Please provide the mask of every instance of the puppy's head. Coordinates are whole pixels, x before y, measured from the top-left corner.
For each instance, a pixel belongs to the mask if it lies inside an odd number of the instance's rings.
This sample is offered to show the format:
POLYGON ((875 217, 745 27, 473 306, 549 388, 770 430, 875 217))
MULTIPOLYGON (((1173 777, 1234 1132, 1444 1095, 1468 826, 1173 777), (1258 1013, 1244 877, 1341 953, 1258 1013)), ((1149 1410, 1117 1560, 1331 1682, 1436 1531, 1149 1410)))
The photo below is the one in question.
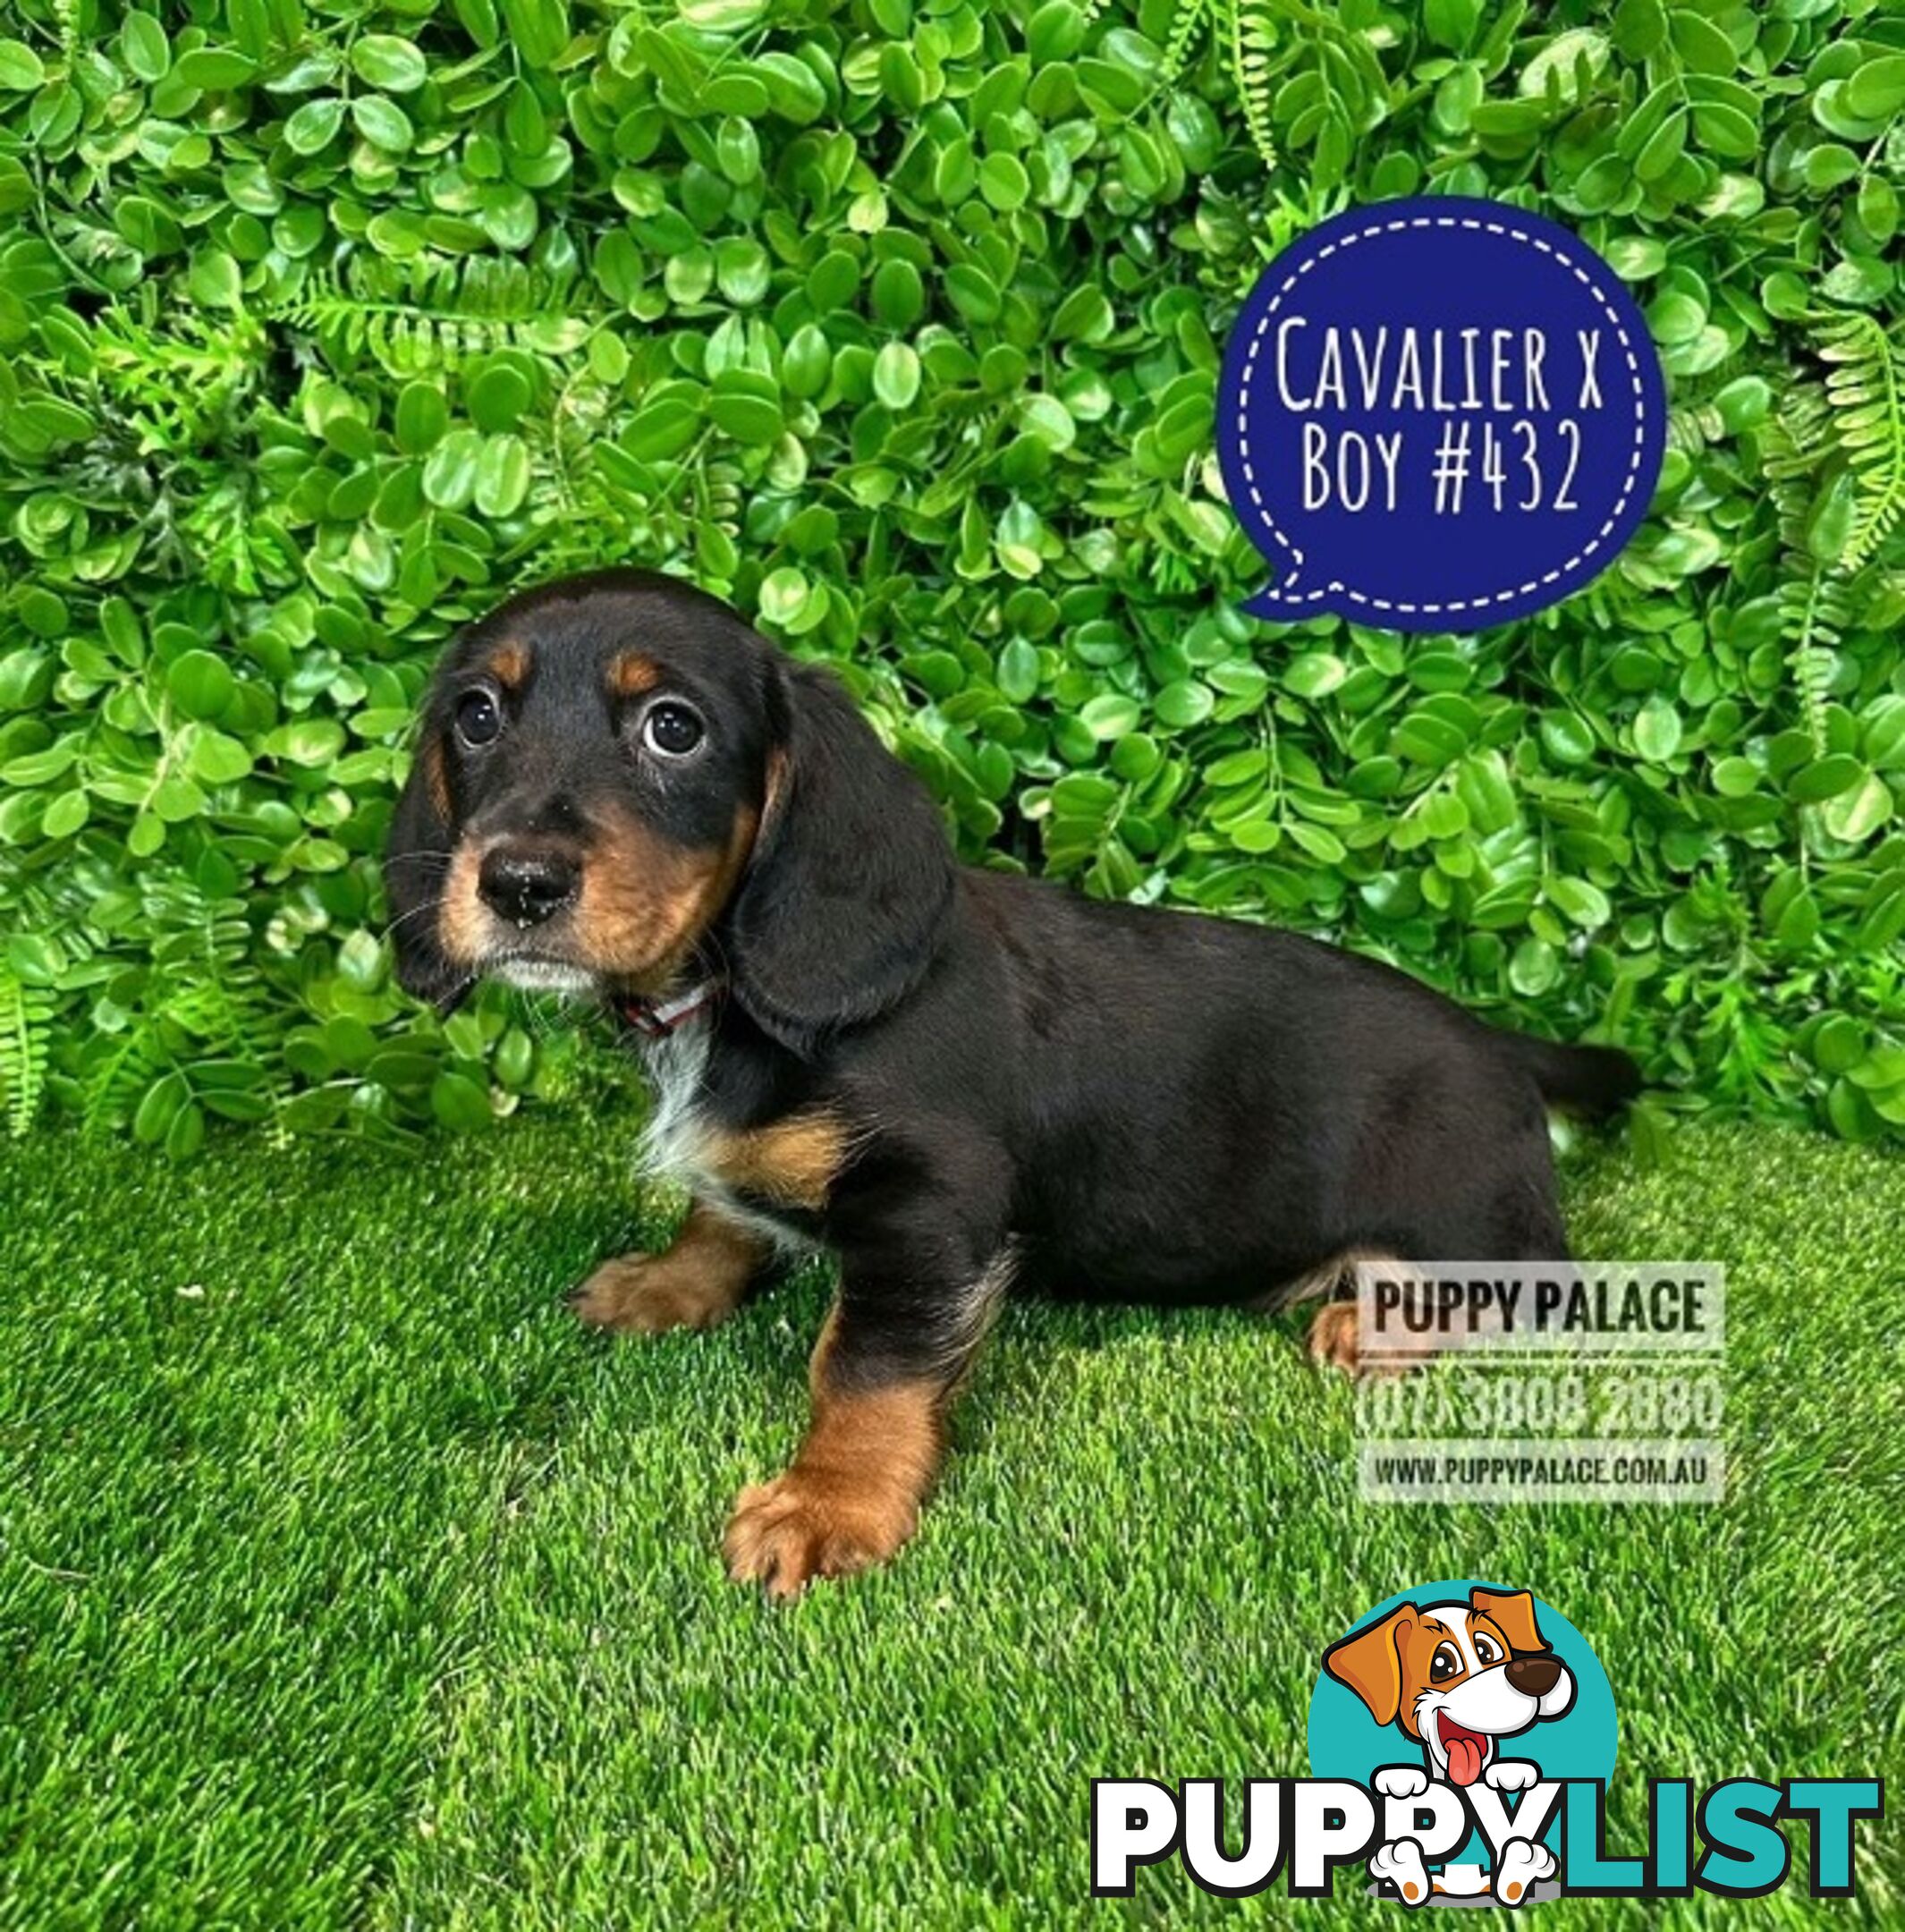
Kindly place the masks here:
POLYGON ((614 571, 555 584, 509 600, 452 643, 426 700, 412 770, 397 809, 385 865, 399 977, 412 992, 448 1006, 481 975, 580 995, 660 996, 698 975, 721 970, 758 1024, 800 1049, 833 1028, 869 1018, 901 996, 929 964, 950 902, 953 865, 937 815, 918 781, 887 752, 831 679, 784 658, 724 605, 671 578, 614 571))
POLYGON ((1540 1638, 1530 1594, 1477 1589, 1467 1604, 1406 1605, 1329 1648, 1324 1658, 1328 1673, 1357 1693, 1379 1724, 1393 1724, 1424 1746, 1434 1775, 1461 1786, 1475 1782, 1496 1755, 1496 1741, 1565 1713, 1573 1704, 1575 1681, 1540 1638))

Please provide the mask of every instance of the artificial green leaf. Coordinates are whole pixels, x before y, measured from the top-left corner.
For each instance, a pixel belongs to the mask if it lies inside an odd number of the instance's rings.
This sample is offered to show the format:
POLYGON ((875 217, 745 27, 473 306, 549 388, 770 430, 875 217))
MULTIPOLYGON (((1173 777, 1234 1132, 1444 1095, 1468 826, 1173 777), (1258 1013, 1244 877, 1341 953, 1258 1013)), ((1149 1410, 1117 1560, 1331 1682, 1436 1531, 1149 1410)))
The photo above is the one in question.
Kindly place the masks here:
POLYGON ((351 68, 370 87, 389 93, 409 93, 423 86, 428 77, 428 64, 413 41, 401 36, 385 33, 368 33, 357 38, 351 44, 350 57, 351 68))

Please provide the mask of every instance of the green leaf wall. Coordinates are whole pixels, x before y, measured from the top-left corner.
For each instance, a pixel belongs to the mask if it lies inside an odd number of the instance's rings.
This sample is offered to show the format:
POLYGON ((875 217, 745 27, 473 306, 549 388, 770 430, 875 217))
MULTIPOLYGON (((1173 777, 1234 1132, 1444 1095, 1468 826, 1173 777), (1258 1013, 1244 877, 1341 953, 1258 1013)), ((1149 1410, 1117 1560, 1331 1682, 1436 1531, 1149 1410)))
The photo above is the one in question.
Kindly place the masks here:
POLYGON ((1904 357, 1898 293, 1905 13, 1864 4, 1339 6, 1232 0, 1110 8, 906 0, 152 4, 12 0, 0 21, 0 1099, 16 1132, 67 1114, 190 1155, 220 1118, 284 1131, 476 1126, 576 1072, 564 1030, 494 991, 442 1028, 392 985, 376 869, 417 694, 446 634, 516 585, 609 561, 669 567, 729 597, 795 652, 827 660, 943 799, 967 853, 1124 894, 1307 928, 1392 958, 1506 1021, 1625 1041, 1681 1106, 1816 1117, 1858 1139, 1905 1125, 1904 357), (1233 528, 1211 453, 1212 394, 1225 326, 1264 259, 1299 229, 1348 203, 1434 191, 1503 197, 1574 225, 1634 287, 1670 375, 1672 444, 1654 513, 1615 569, 1559 610, 1484 634, 1405 639, 1334 620, 1270 628, 1237 614, 1264 569, 1233 528))

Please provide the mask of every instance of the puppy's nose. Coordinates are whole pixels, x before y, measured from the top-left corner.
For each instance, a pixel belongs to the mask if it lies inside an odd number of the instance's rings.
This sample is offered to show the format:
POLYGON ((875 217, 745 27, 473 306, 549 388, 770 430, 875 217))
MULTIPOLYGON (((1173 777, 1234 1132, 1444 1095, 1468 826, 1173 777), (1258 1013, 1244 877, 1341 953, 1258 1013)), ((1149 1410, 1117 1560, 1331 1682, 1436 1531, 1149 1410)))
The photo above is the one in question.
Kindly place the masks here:
POLYGON ((481 862, 478 881, 478 896, 499 916, 521 928, 542 924, 576 895, 581 871, 576 859, 558 847, 504 843, 490 849, 481 862))
POLYGON ((1512 1657, 1505 1667, 1509 1682, 1517 1690, 1531 1697, 1540 1698, 1554 1688, 1561 1675, 1561 1665, 1554 1657, 1543 1655, 1512 1657))

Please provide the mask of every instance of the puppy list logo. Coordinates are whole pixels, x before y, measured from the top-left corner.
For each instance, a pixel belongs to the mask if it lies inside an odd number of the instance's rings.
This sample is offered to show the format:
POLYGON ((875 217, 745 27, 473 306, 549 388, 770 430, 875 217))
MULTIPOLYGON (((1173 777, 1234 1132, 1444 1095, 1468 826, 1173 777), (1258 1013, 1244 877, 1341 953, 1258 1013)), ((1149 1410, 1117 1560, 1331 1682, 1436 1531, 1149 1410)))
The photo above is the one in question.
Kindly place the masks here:
POLYGON ((1350 1776, 1397 1807, 1389 1816, 1410 1828, 1385 1832, 1369 1856, 1368 1873, 1377 1890, 1407 1904, 1486 1898, 1509 1906, 1558 1892, 1553 1803, 1531 1806, 1525 1796, 1547 1781, 1564 1778, 1604 1782, 1614 1766, 1616 1731, 1613 1692, 1591 1649, 1570 1623, 1528 1592, 1454 1583, 1429 1586, 1389 1601, 1325 1652, 1309 1718, 1312 1768, 1320 1775, 1350 1776))
POLYGON ((1292 1897, 1330 1897, 1340 1869, 1355 1886, 1412 1910, 1431 1904, 1520 1906, 1562 1895, 1611 1897, 1764 1896, 1789 1882, 1796 1847, 1809 1836, 1806 1881, 1814 1898, 1851 1896, 1855 1823, 1884 1817, 1879 1778, 1726 1779, 1698 1793, 1691 1779, 1657 1778, 1649 1786, 1647 1843, 1635 1854, 1609 1852, 1605 1796, 1616 1754, 1615 1705, 1607 1678, 1587 1640, 1560 1614, 1525 1589, 1470 1580, 1427 1583, 1380 1604, 1325 1651, 1308 1715, 1311 1778, 1246 1780, 1240 1848, 1228 1848, 1224 1780, 1094 1779, 1090 1813, 1093 1895, 1131 1896, 1137 1868, 1177 1855, 1198 1886, 1220 1896, 1254 1896, 1283 1877, 1292 1897))

